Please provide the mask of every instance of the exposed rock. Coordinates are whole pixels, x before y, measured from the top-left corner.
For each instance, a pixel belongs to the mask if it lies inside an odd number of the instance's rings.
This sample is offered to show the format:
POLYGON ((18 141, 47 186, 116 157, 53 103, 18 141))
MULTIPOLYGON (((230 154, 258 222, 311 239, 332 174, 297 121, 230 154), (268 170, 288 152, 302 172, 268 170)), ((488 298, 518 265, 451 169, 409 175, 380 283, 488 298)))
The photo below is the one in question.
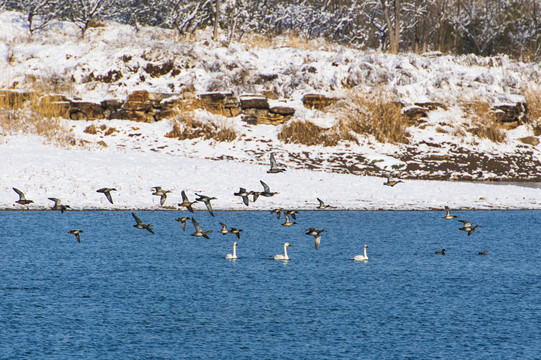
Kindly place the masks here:
POLYGON ((90 102, 78 101, 72 101, 70 105, 69 118, 73 120, 89 120, 100 119, 105 118, 104 113, 105 108, 100 104, 90 102))
POLYGON ((412 105, 402 109, 402 113, 407 119, 409 123, 414 123, 418 122, 419 119, 424 118, 428 116, 429 109, 426 107, 424 107, 416 105, 412 105))
POLYGON ((274 106, 269 109, 269 112, 272 113, 279 114, 285 116, 290 116, 294 115, 295 111, 295 109, 291 107, 279 106, 274 106))
POLYGON ((201 102, 201 107, 212 113, 219 114, 229 117, 236 116, 239 114, 239 102, 236 96, 234 96, 232 92, 216 92, 200 94, 199 98, 201 102))
POLYGON ((302 100, 305 107, 310 109, 312 108, 320 110, 324 109, 324 108, 333 104, 342 99, 337 98, 329 97, 324 95, 320 94, 305 94, 302 100))
POLYGON ((503 124, 508 123, 513 123, 520 124, 526 121, 527 115, 527 103, 518 102, 513 104, 502 104, 493 106, 491 109, 494 113, 496 117, 497 121, 503 124))
POLYGON ((539 145, 540 142, 538 138, 534 136, 526 136, 528 137, 518 138, 517 140, 525 144, 535 146, 539 145))
POLYGON ((240 106, 243 111, 249 109, 258 109, 267 110, 269 109, 269 105, 268 101, 266 97, 262 95, 242 95, 240 98, 240 106))

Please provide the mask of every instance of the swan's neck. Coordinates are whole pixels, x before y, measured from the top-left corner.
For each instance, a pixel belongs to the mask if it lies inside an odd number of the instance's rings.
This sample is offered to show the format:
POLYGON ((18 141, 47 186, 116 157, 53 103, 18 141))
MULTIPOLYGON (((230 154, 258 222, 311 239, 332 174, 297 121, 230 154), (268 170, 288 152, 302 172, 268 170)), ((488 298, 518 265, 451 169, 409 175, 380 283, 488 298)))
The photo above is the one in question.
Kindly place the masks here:
POLYGON ((284 258, 287 259, 288 259, 287 248, 288 247, 284 245, 284 258))
POLYGON ((366 247, 364 247, 364 257, 367 258, 366 249, 366 247))
POLYGON ((234 245, 233 248, 233 257, 236 258, 237 257, 236 254, 236 245, 234 245))

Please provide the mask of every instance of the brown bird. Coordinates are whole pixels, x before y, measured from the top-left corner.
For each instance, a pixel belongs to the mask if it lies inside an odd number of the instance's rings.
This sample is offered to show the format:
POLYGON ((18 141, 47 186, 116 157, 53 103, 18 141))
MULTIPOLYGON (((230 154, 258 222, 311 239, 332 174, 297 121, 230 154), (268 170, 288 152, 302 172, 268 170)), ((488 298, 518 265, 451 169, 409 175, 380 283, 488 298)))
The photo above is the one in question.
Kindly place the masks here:
POLYGON ((178 221, 176 222, 181 222, 182 226, 182 228, 185 232, 186 228, 186 221, 191 218, 189 217, 180 217, 174 220, 178 221))
POLYGON ((151 233, 154 234, 154 231, 151 229, 152 225, 153 224, 144 224, 140 218, 138 217, 132 212, 132 215, 136 221, 136 225, 133 225, 133 227, 135 227, 139 229, 145 229, 151 233))
POLYGON ((81 230, 71 230, 67 233, 74 234, 76 238, 79 243, 81 242, 80 236, 81 235, 79 234, 84 232, 81 230))
POLYGON ((178 206, 185 207, 191 212, 193 213, 194 211, 192 207, 193 204, 197 202, 198 201, 191 202, 189 201, 187 196, 184 190, 181 192, 182 200, 183 200, 182 203, 178 203, 178 206))
POLYGON ((61 204, 61 200, 57 198, 48 198, 49 200, 54 201, 55 205, 50 208, 53 210, 57 210, 61 211, 62 215, 70 206, 69 205, 65 205, 61 204))
POLYGON ((108 201, 112 204, 113 204, 113 201, 112 196, 110 192, 112 191, 116 191, 116 189, 114 188, 101 188, 97 190, 96 191, 96 192, 103 193, 106 197, 108 201))
POLYGON ((18 200, 15 202, 21 205, 28 205, 34 202, 33 200, 28 200, 25 198, 25 194, 20 190, 16 188, 13 187, 13 189, 19 196, 19 200, 18 200))

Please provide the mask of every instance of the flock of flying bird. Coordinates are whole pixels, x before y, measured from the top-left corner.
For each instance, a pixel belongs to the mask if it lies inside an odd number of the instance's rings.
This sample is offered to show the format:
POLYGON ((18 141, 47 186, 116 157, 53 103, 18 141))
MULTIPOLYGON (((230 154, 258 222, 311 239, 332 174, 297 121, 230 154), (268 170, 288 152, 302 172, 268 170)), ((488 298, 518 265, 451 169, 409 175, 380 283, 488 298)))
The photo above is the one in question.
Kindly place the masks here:
MULTIPOLYGON (((260 180, 263 191, 248 191, 242 187, 233 195, 241 197, 244 204, 249 207, 251 195, 253 203, 261 196, 271 197, 279 193, 272 192, 267 184, 260 180)), ((182 201, 178 206, 186 208, 189 212, 194 213, 193 205, 198 202, 204 203, 210 215, 214 216, 211 201, 217 198, 195 193, 196 197, 195 201, 190 201, 184 190, 181 191, 182 201)), ((195 230, 191 235, 195 237, 202 237, 209 239, 210 230, 204 232, 195 218, 182 216, 175 220, 182 224, 182 229, 186 232, 186 223, 190 218, 195 230)), ((295 225, 297 210, 288 210, 280 208, 270 210, 271 214, 276 214, 278 220, 284 214, 284 221, 283 226, 295 225)), ((314 237, 315 249, 319 249, 322 234, 328 230, 311 227, 305 230, 305 234, 314 237)), ((171 190, 165 190, 160 186, 155 186, 151 195, 160 196, 160 206, 164 205, 171 190)), ((133 226, 138 229, 144 229, 153 234, 152 224, 146 224, 132 211, 132 215, 136 222, 133 226)), ((218 232, 224 235, 230 233, 240 238, 240 234, 243 230, 232 227, 228 229, 224 223, 220 222, 221 228, 218 232)), ((274 154, 270 153, 270 168, 266 173, 281 173, 287 169, 278 167, 274 154)), ((64 213, 71 206, 62 204, 61 199, 50 197, 54 204, 51 209, 64 213)), ((473 226, 468 220, 457 220, 464 224, 459 230, 465 231, 469 237, 480 225, 473 226)), ((26 206, 34 202, 25 198, 25 194, 17 188, 12 189, 19 195, 19 199, 15 203, 26 206)), ((117 190, 113 188, 100 188, 96 192, 103 193, 110 203, 114 204, 111 192, 117 190)), ((274 260, 289 260, 287 248, 292 245, 286 242, 283 247, 284 253, 275 255, 274 260)), ((390 174, 386 176, 387 180, 383 185, 392 187, 403 181, 393 178, 390 174)), ((356 261, 368 261, 366 250, 368 245, 364 244, 364 254, 354 256, 352 259, 356 261)), ((236 248, 239 244, 234 241, 232 253, 226 255, 226 259, 237 259, 236 248)), ((320 210, 329 209, 335 207, 324 203, 321 199, 317 198, 319 204, 316 208, 320 210)), ((73 234, 80 244, 82 230, 72 229, 68 233, 73 234)), ((441 218, 449 220, 456 218, 456 215, 451 215, 449 207, 445 206, 446 215, 441 218)), ((434 254, 445 255, 446 249, 439 250, 434 254)), ((488 250, 484 250, 477 255, 486 255, 488 250)))

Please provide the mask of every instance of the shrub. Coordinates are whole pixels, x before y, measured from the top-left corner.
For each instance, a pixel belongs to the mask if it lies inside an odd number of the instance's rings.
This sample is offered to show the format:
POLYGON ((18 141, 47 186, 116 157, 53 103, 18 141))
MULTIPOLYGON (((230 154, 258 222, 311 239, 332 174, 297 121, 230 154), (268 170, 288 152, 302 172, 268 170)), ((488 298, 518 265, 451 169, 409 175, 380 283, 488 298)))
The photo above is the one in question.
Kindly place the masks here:
POLYGON ((474 100, 474 101, 464 104, 464 109, 466 114, 471 120, 471 127, 467 128, 466 130, 475 136, 499 143, 504 141, 506 137, 505 133, 501 128, 494 114, 490 109, 488 102, 481 100, 474 100))
POLYGON ((184 114, 185 115, 176 119, 172 130, 164 136, 170 138, 176 138, 180 140, 185 140, 189 139, 202 138, 206 140, 213 139, 220 142, 228 142, 236 139, 237 135, 235 130, 224 125, 223 126, 219 126, 213 123, 194 120, 191 116, 184 114))
MULTIPOLYGON (((350 130, 358 134, 373 135, 377 141, 384 143, 388 142, 393 143, 408 143, 407 120, 402 116, 401 109, 401 105, 391 101, 391 97, 389 93, 382 89, 377 89, 373 92, 359 91, 350 92, 347 98, 338 111, 340 126, 344 129, 350 130)), ((343 129, 342 133, 346 133, 343 129)))

